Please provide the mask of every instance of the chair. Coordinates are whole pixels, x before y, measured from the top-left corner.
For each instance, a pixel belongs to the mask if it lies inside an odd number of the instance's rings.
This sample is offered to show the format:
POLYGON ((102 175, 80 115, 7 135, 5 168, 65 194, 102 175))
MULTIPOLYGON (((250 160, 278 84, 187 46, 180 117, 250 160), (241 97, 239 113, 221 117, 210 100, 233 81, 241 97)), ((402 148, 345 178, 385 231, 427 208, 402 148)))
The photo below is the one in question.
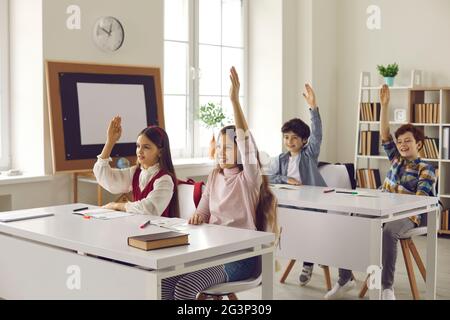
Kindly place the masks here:
MULTIPOLYGON (((410 230, 406 232, 400 236, 400 242, 408 276, 409 281, 411 290, 414 300, 419 300, 420 298, 415 277, 412 261, 410 254, 411 253, 418 267, 422 277, 426 283, 426 270, 422 260, 412 239, 414 237, 428 234, 427 233, 427 227, 418 227, 410 230)), ((369 279, 370 275, 368 275, 360 292, 359 297, 363 299, 368 289, 367 282, 369 279)))
MULTIPOLYGON (((236 293, 252 289, 258 287, 261 283, 261 274, 243 281, 230 282, 216 285, 205 290, 197 296, 197 300, 205 300, 211 298, 214 300, 222 300, 225 295, 230 300, 238 300, 236 293)), ((195 193, 195 184, 178 184, 178 193, 180 213, 180 218, 189 219, 196 210, 196 206, 194 201, 195 193)))
POLYGON ((195 212, 198 204, 201 198, 202 191, 204 187, 204 183, 195 182, 192 180, 188 180, 187 182, 179 180, 177 188, 179 204, 180 218, 188 220, 195 212))
POLYGON ((250 278, 246 280, 242 281, 238 281, 225 283, 216 285, 205 290, 198 296, 197 300, 205 300, 210 297, 214 300, 222 300, 224 296, 227 296, 229 300, 238 300, 236 293, 242 292, 256 288, 261 285, 262 278, 260 274, 259 276, 250 278))
MULTIPOLYGON (((411 253, 417 265, 423 279, 426 283, 426 270, 424 264, 416 247, 412 239, 413 237, 422 236, 427 234, 427 227, 422 224, 421 222, 421 226, 411 229, 403 234, 399 238, 400 242, 407 272, 411 290, 414 300, 419 300, 420 296, 418 290, 414 270, 410 253, 411 253)), ((368 289, 367 282, 369 279, 370 275, 368 275, 360 292, 359 297, 363 299, 368 289)), ((442 203, 438 202, 440 203, 440 210, 438 216, 438 221, 440 221, 440 215, 443 209, 442 203)))
MULTIPOLYGON (((356 182, 354 178, 354 164, 332 164, 320 162, 319 165, 319 171, 326 183, 328 187, 333 187, 349 189, 356 189, 356 182)), ((331 290, 332 288, 330 271, 328 266, 321 265, 323 270, 327 289, 331 290)), ((294 265, 296 261, 295 259, 291 259, 287 267, 280 280, 280 283, 284 283, 294 265)))

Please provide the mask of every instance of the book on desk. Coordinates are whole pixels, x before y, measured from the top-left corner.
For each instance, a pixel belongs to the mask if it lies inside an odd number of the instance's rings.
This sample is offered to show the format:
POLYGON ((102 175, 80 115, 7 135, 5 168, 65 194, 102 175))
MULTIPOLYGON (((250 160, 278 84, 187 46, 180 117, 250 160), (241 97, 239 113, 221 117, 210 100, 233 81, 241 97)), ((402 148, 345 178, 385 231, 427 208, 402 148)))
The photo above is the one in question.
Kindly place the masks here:
POLYGON ((137 248, 148 251, 149 250, 159 249, 164 248, 185 245, 189 245, 188 238, 189 234, 178 232, 172 231, 167 232, 159 233, 136 236, 128 237, 128 245, 137 248))

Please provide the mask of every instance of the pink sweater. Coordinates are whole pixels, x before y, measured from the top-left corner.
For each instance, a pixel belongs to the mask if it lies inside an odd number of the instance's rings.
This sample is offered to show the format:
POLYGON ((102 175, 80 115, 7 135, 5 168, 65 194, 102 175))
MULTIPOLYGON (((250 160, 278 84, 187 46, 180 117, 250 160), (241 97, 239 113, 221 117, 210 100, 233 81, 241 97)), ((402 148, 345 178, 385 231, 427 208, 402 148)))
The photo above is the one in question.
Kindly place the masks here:
POLYGON ((243 172, 237 168, 224 170, 222 175, 218 170, 214 170, 209 176, 207 184, 201 200, 198 206, 196 213, 202 216, 204 221, 210 221, 208 223, 253 230, 256 230, 255 217, 256 209, 259 199, 260 188, 262 181, 261 171, 256 159, 257 149, 252 137, 237 138, 238 150, 242 158, 243 172))

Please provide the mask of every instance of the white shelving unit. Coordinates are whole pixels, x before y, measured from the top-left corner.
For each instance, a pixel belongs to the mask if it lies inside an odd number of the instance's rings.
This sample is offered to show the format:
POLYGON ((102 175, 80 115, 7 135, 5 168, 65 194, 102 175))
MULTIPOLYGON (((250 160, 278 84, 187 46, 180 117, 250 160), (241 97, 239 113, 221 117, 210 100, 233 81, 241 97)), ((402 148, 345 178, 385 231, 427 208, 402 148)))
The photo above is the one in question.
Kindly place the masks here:
MULTIPOLYGON (((411 73, 411 81, 409 86, 398 86, 390 87, 391 92, 390 123, 392 132, 403 124, 410 123, 423 128, 426 136, 439 139, 439 159, 423 159, 438 168, 438 195, 445 208, 450 208, 450 159, 442 159, 442 153, 443 129, 450 126, 450 87, 422 87, 422 71, 413 70, 411 73), (439 118, 439 123, 414 123, 414 105, 420 103, 440 103, 439 118), (394 109, 404 109, 407 115, 407 122, 396 122, 394 118, 394 109)), ((358 104, 355 152, 355 173, 359 169, 379 169, 382 183, 390 166, 388 159, 380 145, 380 155, 373 156, 369 155, 359 155, 360 131, 379 131, 380 121, 361 121, 361 103, 370 102, 370 103, 379 102, 379 91, 381 86, 374 86, 371 82, 371 73, 362 71, 360 81, 360 90, 358 104)), ((440 230, 440 234, 450 234, 450 230, 440 230)))

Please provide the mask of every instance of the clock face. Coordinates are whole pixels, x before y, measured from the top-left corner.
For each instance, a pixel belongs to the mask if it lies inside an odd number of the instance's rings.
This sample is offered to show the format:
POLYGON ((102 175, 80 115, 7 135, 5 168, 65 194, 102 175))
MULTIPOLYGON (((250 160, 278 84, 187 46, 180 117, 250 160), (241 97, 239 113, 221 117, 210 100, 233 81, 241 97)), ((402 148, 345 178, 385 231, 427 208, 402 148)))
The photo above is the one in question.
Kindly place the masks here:
POLYGON ((98 47, 105 51, 109 51, 109 52, 118 50, 122 45, 124 41, 124 30, 122 24, 116 18, 112 17, 103 17, 98 20, 95 25, 94 30, 94 40, 98 47))

